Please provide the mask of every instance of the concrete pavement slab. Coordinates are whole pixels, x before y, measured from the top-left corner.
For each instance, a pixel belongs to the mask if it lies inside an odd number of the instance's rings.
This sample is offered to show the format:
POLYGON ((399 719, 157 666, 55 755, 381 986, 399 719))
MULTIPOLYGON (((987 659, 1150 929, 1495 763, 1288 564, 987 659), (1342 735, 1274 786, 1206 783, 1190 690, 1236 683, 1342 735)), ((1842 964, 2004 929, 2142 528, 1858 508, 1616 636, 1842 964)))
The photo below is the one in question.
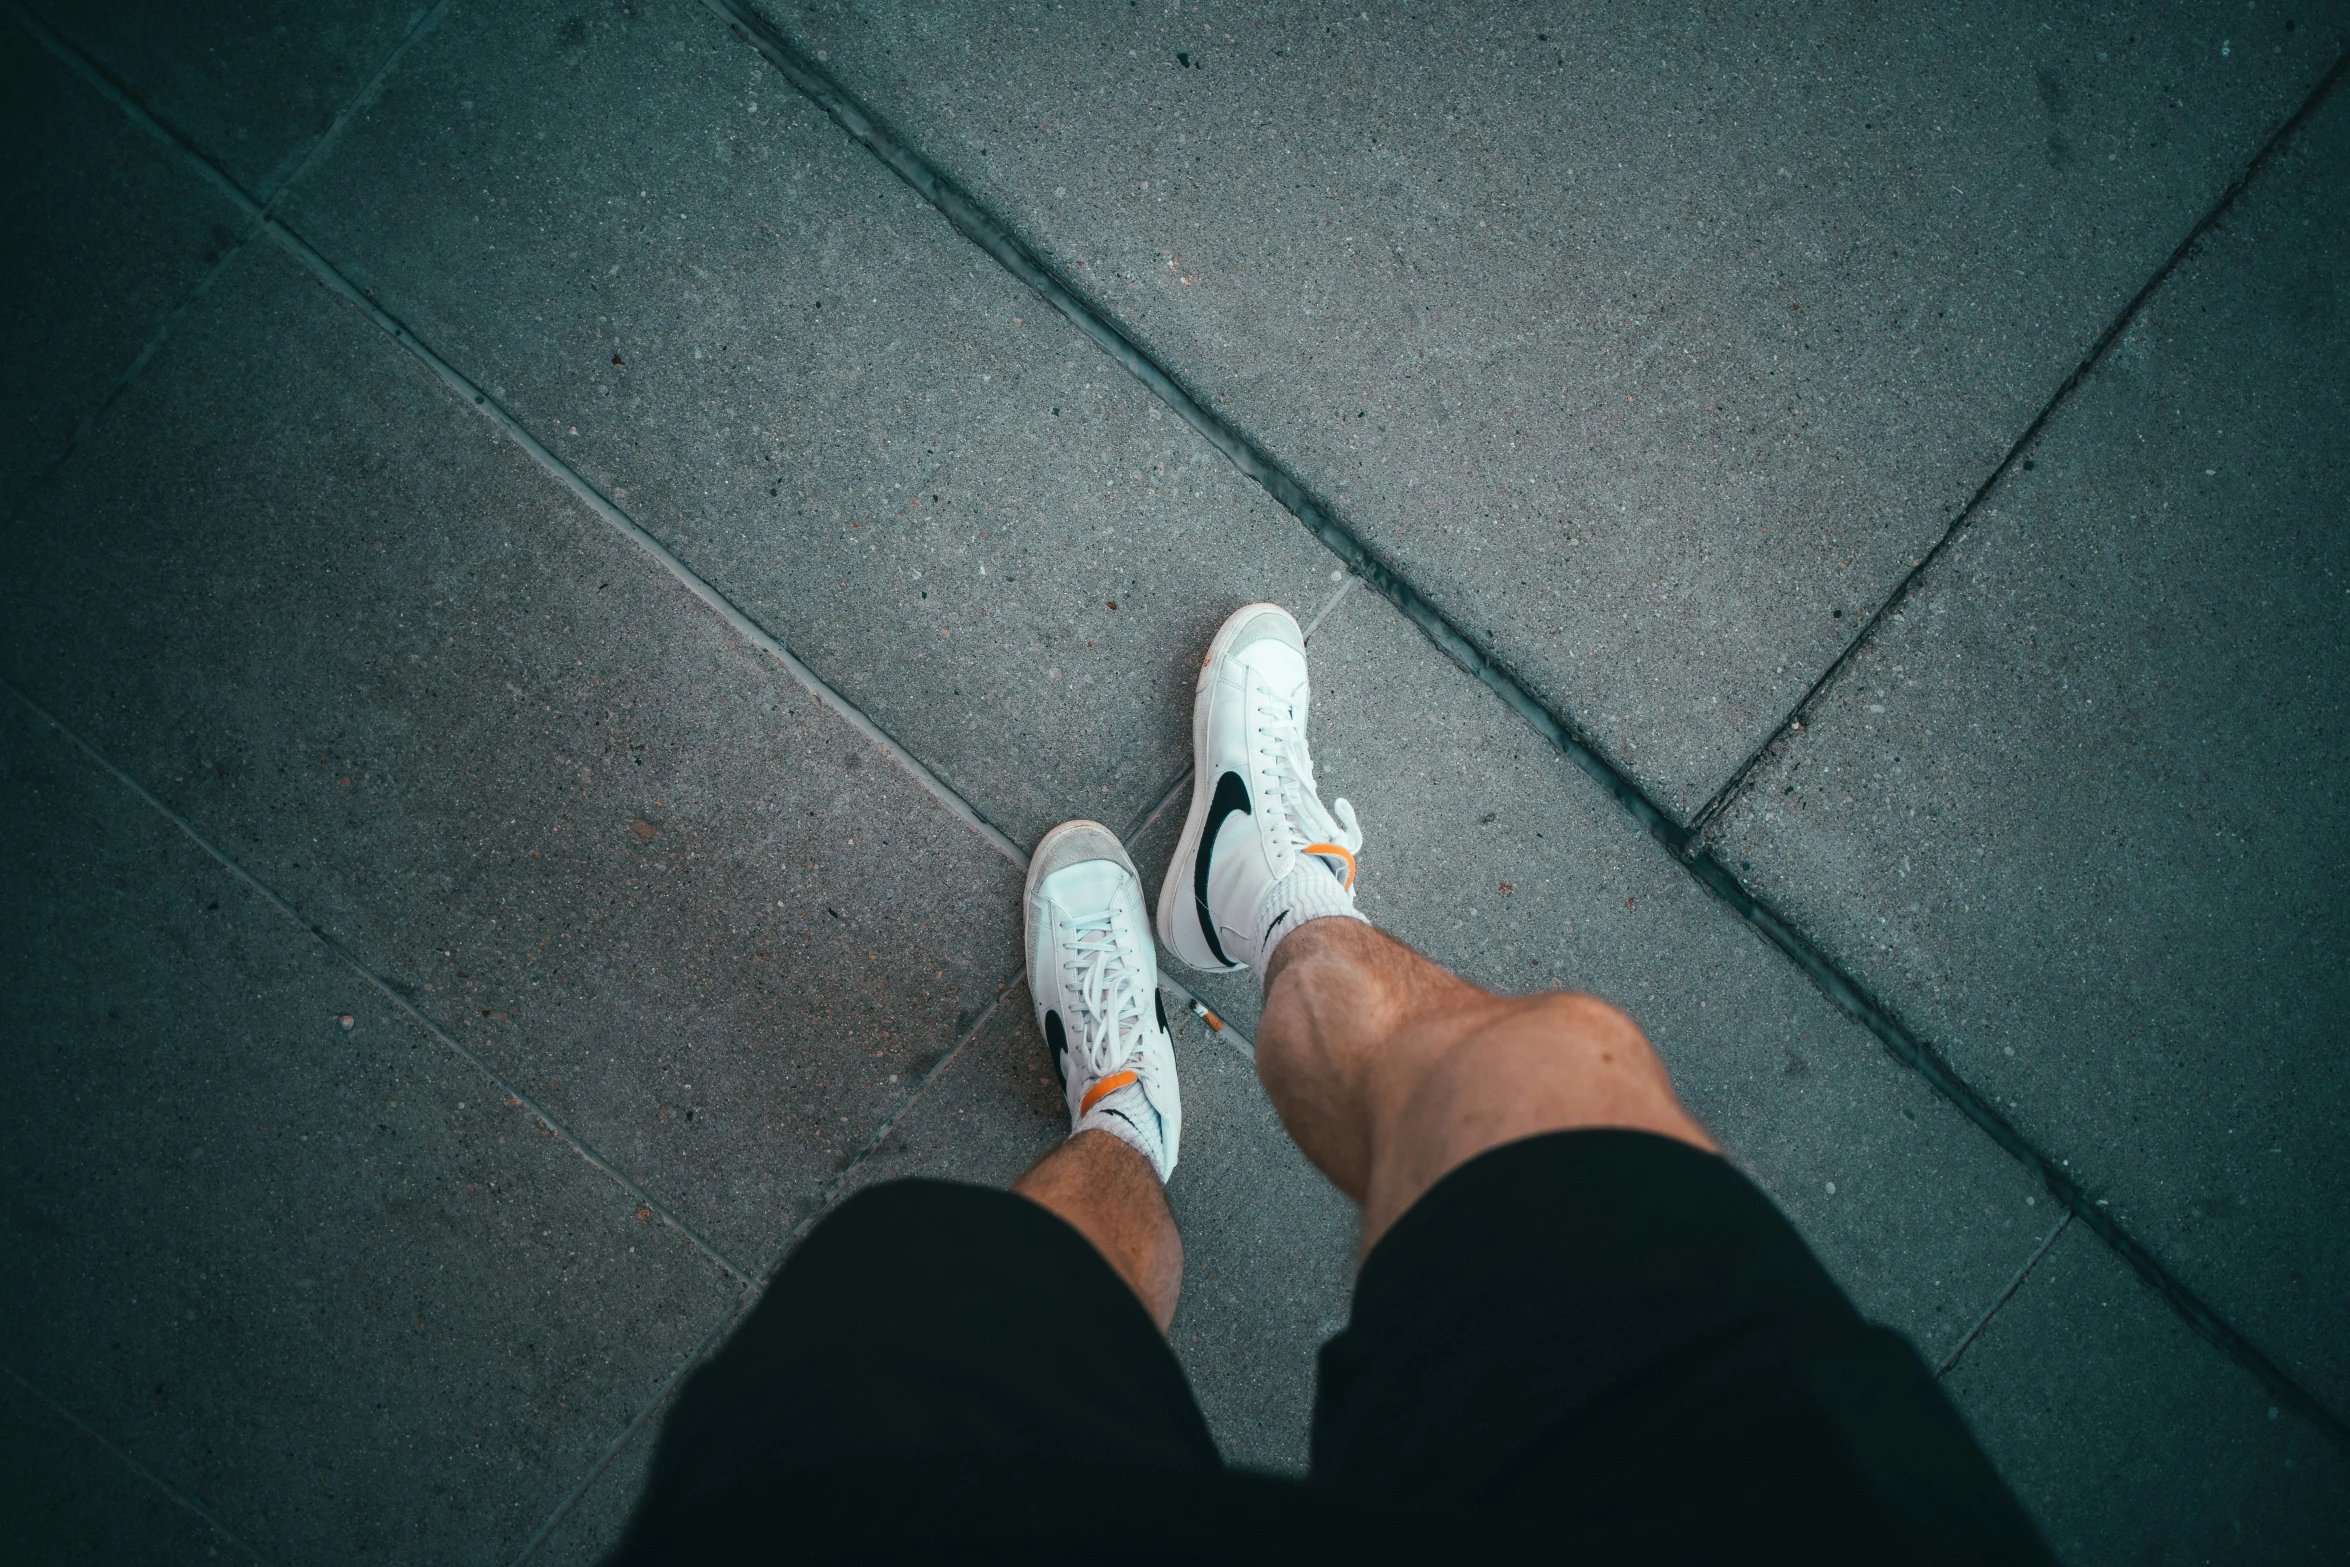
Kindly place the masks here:
MULTIPOLYGON (((1184 1291, 1170 1335, 1227 1463, 1303 1474, 1316 1358, 1320 1344, 1343 1326, 1350 1299, 1358 1232, 1355 1209, 1295 1150, 1245 1058, 1170 1007, 1184 1104, 1183 1147, 1167 1192, 1186 1246, 1184 1291)), ((1023 985, 1007 992, 1004 1004, 854 1175, 848 1189, 916 1174, 1004 1187, 1068 1135, 1068 1117, 1023 985)))
POLYGON ((521 1561, 531 1567, 595 1567, 619 1541, 647 1478, 659 1424, 658 1415, 637 1430, 558 1520, 534 1550, 521 1561))
POLYGON ((2191 1287, 2339 1413, 2350 1410, 2350 1084, 2339 1042, 2350 995, 2350 814, 2339 783, 2350 751, 2350 528, 2349 319, 2341 285, 2350 236, 2350 110, 2338 94, 2169 283, 1905 606, 1864 648, 1717 830, 1716 848, 2070 1170, 2191 1287))
POLYGON ((0 331, 10 348, 0 366, 0 517, 20 507, 32 480, 60 457, 78 426, 94 413, 165 320, 237 239, 245 226, 235 209, 10 21, 0 19, 0 142, 9 147, 0 194, 9 233, 7 257, 0 265, 0 331))
POLYGON ((1485 646, 1581 723, 1671 810, 1690 813, 1736 768, 1931 544, 2088 349, 2335 59, 2346 27, 2341 5, 2131 4, 2089 13, 2018 3, 1714 10, 1643 4, 1567 14, 1535 6, 859 4, 774 5, 769 14, 908 140, 996 212, 1214 406, 1287 462, 1485 646))
POLYGON ((1024 982, 1014 981, 999 1004, 938 1076, 927 1083, 899 1122, 851 1172, 836 1198, 836 1202, 880 1181, 921 1175, 1004 1187, 1068 1135, 1066 1109, 1061 1109, 1028 1007, 1024 982))
POLYGON ((0 787, 13 828, 0 852, 10 984, 0 988, 0 1031, 15 1043, 0 1092, 12 1243, 2 1291, 13 1367, 273 1561, 391 1555, 427 1561, 508 1562, 741 1291, 676 1232, 646 1221, 625 1189, 494 1095, 494 1081, 393 1008, 363 978, 12 697, 0 713, 0 787))
POLYGON ((382 97, 288 207, 297 228, 1018 842, 1076 814, 1122 822, 1154 800, 1182 743, 1186 651, 1205 642, 1220 604, 1275 597, 1306 611, 1329 561, 1264 495, 845 139, 692 0, 667 0, 579 17, 569 5, 537 0, 521 6, 458 6, 410 54, 382 97))
POLYGON ((0 645, 10 677, 239 859, 747 1269, 755 1268, 1017 962, 1017 872, 788 676, 567 494, 359 315, 266 248, 250 247, 9 538, 0 645))
POLYGON ((88 55, 162 121, 178 131, 248 191, 265 198, 273 192, 415 26, 429 15, 429 0, 367 0, 321 7, 292 0, 240 0, 191 6, 144 0, 25 0, 29 8, 88 55))
POLYGON ((2130 1564, 2339 1562, 2350 1550, 2350 1464, 2308 1425, 2281 1414, 2260 1384, 2196 1335, 2085 1227, 2072 1224, 1942 1382, 2061 1560, 2076 1567, 2130 1564))
POLYGON ((228 1538, 11 1376, 0 1374, 0 1558, 66 1567, 157 1567, 212 1557, 230 1562, 250 1559, 228 1538))
MULTIPOLYGON (((1626 1008, 1651 1035, 1691 1108, 1788 1215, 1863 1311, 1908 1333, 1931 1358, 1953 1346, 2043 1237, 2055 1217, 2021 1170, 1676 867, 1613 803, 1376 596, 1357 590, 1323 624, 1313 644, 1312 746, 1324 798, 1350 797, 1367 834, 1358 886, 1361 908, 1382 927, 1476 982, 1510 993, 1557 987, 1589 990, 1626 1008)), ((1201 982, 1253 1033, 1252 976, 1201 982)), ((1174 837, 1154 831, 1136 845, 1137 863, 1154 894, 1174 837)))

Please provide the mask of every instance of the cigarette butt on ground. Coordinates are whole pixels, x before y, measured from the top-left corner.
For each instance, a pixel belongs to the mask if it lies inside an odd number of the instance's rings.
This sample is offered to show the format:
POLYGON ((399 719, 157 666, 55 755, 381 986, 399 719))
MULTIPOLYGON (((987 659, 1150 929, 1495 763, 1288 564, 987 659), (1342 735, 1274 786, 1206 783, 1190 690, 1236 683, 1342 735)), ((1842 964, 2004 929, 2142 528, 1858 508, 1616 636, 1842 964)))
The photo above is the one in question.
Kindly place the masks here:
POLYGON ((1220 1032, 1224 1027, 1223 1021, 1196 999, 1190 1001, 1190 1010, 1212 1030, 1220 1032))

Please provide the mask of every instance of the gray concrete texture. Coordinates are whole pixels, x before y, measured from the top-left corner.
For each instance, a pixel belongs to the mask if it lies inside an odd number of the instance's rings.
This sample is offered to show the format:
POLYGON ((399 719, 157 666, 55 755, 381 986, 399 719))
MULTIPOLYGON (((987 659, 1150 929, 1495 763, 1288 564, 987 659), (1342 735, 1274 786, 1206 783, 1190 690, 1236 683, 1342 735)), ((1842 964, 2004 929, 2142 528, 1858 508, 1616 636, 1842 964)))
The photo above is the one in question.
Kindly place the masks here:
POLYGON ((2350 998, 2350 811, 2340 789, 2350 738, 2342 672, 2350 658, 2350 316, 2340 282, 2350 235, 2350 113, 2334 99, 2168 282, 1907 602, 1853 660, 1716 830, 1717 849, 1891 1003, 2205 1298, 2336 1409, 2350 1403, 2350 1076, 2339 1047, 2350 998))
POLYGON ((13 1561, 52 1563, 67 1567, 159 1567, 227 1553, 232 1561, 239 1553, 236 1544, 197 1513, 120 1460, 118 1453, 15 1377, 0 1375, 0 1554, 13 1561))
POLYGON ((15 1043, 0 1100, 6 1118, 11 1257, 4 1283, 11 1369, 67 1407, 99 1418, 115 1441, 268 1559, 510 1560, 719 1320, 741 1289, 673 1231, 638 1218, 635 1198, 497 1096, 489 1077, 392 1009, 353 969, 14 702, 0 717, 0 778, 9 814, 5 1035, 15 1043))
POLYGON ((2350 1463, 2306 1423, 2288 1418, 2256 1380, 2211 1350, 2086 1227, 2075 1222, 1942 1380, 1980 1440, 2037 1519, 2060 1559, 2074 1563, 2232 1563, 2339 1562, 2342 1558, 2342 1520, 2350 1514, 2350 1463))
POLYGON ((0 264, 0 328, 10 348, 0 363, 0 517, 18 510, 33 484, 63 457, 79 427, 97 412, 163 324, 247 227, 237 210, 217 192, 189 178, 186 169, 84 82, 64 73, 32 39, 12 24, 0 41, 0 140, 11 152, 0 172, 0 206, 10 233, 0 264))
POLYGON ((454 8, 346 137, 331 180, 304 186, 287 203, 294 224, 588 477, 1022 844, 1075 813, 1122 825, 1158 799, 1186 741, 1184 696, 1194 655, 1231 604, 1278 598, 1302 614, 1327 587, 1328 557, 1276 506, 787 88, 692 0, 600 13, 575 33, 564 3, 454 8))
POLYGON ((564 494, 378 332, 267 248, 253 247, 211 291, 107 426, 9 533, 1 668, 368 964, 747 1270, 769 1257, 837 1171, 1018 965, 1017 873, 617 535, 564 494), (925 896, 941 880, 964 896, 925 896))
POLYGON ((999 213, 1213 404, 1281 456, 1467 629, 1682 815, 1706 802, 1922 555, 2105 328, 2328 67, 2342 44, 2343 7, 2135 4, 2088 13, 2031 5, 1873 5, 1855 10, 1317 4, 943 5, 873 1, 774 8, 776 20, 937 164, 999 213))
MULTIPOLYGON (((10 29, 0 67, 24 78, 20 334, 0 452, 0 780, 23 828, 4 848, 14 1141, 1 1149, 29 1267, 0 1287, 34 1329, 0 1363, 10 1525, 51 1556, 592 1560, 618 1534, 674 1387, 762 1273, 843 1193, 901 1172, 1008 1181, 1063 1124, 1018 975, 1016 869, 877 748, 272 241, 229 252, 206 187, 10 29), (158 803, 284 899, 276 906, 171 828, 158 803)), ((2339 9, 1748 15, 1127 8, 834 8, 777 18, 1348 516, 1677 812, 1702 803, 1786 714, 2335 55, 2339 9)), ((1018 843, 1080 813, 1125 830, 1153 893, 1180 818, 1195 659, 1230 607, 1272 597, 1309 619, 1342 585, 1304 531, 685 0, 623 5, 43 10, 142 101, 1018 843)), ((1716 842, 1820 939, 2339 1411, 2339 1249, 2280 1183, 2340 1180, 2316 1025, 2339 986, 2339 812, 2323 795, 2344 734, 2323 673, 2339 664, 2339 214, 2321 211, 2330 129, 2264 175, 1937 569, 1947 581, 1864 649, 1716 842), (1760 818, 1769 777, 1884 776, 1851 706, 1949 650, 1891 755, 1935 756, 1974 839, 1928 854, 1855 804, 1760 818), (2107 712, 2132 677, 2169 694, 2098 730, 2063 682, 2107 712), (2234 1004, 2266 1028, 2192 1034, 2234 1004), (2126 531, 2169 501, 2159 548, 2126 531)), ((1366 910, 1486 984, 1593 988, 1642 1018, 1692 1101, 1865 1307, 1917 1339, 2003 1468, 2072 1561, 2340 1551, 2340 1456, 2124 1273, 2028 1181, 1471 680, 1357 586, 1314 634, 1321 777, 1362 808, 1366 910)), ((1241 1051, 1180 1020, 1187 1148, 1171 1189, 1191 1263, 1175 1341, 1228 1458, 1299 1468, 1315 1350, 1346 1312, 1354 1215, 1284 1139, 1241 1051)), ((1254 980, 1171 972, 1254 1035, 1254 980)))
POLYGON ((140 0, 24 0, 31 10, 66 37, 155 117, 178 133, 249 193, 264 199, 274 195, 391 57, 402 40, 437 8, 414 0, 365 0, 320 7, 293 0, 238 0, 195 6, 140 0))

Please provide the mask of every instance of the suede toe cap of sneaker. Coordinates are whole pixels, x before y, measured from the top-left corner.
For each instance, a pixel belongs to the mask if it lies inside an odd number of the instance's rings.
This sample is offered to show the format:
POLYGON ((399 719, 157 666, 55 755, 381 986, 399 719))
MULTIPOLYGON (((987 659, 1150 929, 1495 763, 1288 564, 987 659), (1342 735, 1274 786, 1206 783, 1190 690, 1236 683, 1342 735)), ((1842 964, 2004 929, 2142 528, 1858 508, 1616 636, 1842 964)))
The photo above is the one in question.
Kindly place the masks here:
POLYGON ((1268 604, 1256 607, 1233 633, 1227 647, 1227 655, 1237 655, 1260 643, 1275 641, 1301 654, 1305 651, 1303 634, 1295 618, 1283 607, 1268 604))
POLYGON ((1033 856, 1028 876, 1028 887, 1032 890, 1057 871, 1088 862, 1105 860, 1121 865, 1129 875, 1136 875, 1132 861, 1115 833, 1101 824, 1085 819, 1062 824, 1046 835, 1033 856))

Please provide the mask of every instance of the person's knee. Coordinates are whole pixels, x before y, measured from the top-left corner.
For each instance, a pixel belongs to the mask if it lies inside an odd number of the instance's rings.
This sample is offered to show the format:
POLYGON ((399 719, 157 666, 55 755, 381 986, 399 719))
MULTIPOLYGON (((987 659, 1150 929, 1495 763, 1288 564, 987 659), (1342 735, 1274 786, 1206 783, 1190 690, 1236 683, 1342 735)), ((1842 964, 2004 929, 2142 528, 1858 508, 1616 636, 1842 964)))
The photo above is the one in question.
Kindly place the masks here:
POLYGON ((1637 1059, 1654 1060, 1654 1051, 1639 1024, 1623 1009, 1595 995, 1579 991, 1553 991, 1507 999, 1506 1011, 1497 1022, 1504 1028, 1536 1036, 1547 1036, 1563 1046, 1612 1054, 1620 1052, 1637 1059))
POLYGON ((1608 1064, 1636 1066, 1655 1060, 1645 1033, 1626 1011, 1587 992, 1560 990, 1519 996, 1489 996, 1452 1018, 1442 1055, 1472 1058, 1499 1050, 1514 1055, 1529 1051, 1588 1059, 1608 1064))
POLYGON ((1545 1121, 1562 1128, 1579 1124, 1620 1124, 1669 1128, 1680 1136, 1687 1121, 1663 1063, 1639 1025, 1619 1007, 1586 992, 1557 991, 1528 996, 1491 998, 1444 1047, 1430 1053, 1414 1097, 1427 1109, 1480 1125, 1545 1121))

